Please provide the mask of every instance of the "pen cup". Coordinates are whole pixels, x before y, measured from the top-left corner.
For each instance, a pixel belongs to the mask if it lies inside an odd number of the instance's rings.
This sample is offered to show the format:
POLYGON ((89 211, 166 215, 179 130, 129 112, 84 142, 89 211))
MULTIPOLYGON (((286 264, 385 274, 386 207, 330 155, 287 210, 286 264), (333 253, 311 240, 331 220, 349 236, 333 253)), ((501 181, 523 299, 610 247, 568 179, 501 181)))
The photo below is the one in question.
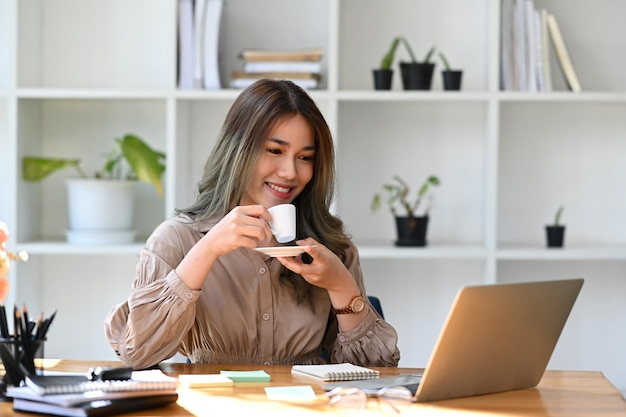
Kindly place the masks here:
POLYGON ((36 374, 37 370, 43 367, 42 361, 35 361, 44 357, 44 345, 45 339, 40 339, 0 338, 0 359, 4 367, 4 374, 2 380, 4 387, 11 386, 19 386, 24 379, 26 375, 36 374))

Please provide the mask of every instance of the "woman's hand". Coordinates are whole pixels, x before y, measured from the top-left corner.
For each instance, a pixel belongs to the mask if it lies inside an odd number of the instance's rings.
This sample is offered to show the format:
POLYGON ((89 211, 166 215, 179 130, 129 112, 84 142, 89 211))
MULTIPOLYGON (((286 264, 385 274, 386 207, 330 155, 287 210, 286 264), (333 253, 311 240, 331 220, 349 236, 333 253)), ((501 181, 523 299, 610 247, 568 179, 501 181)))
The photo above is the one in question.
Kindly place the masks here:
MULTIPOLYGON (((351 274, 339 258, 331 251, 311 238, 297 241, 297 245, 306 246, 304 251, 314 259, 310 264, 302 262, 302 256, 296 257, 283 257, 277 258, 284 266, 299 274, 309 283, 327 290, 332 304, 334 308, 342 308, 349 304, 354 296, 360 295, 361 291, 351 274)), ((337 318, 340 329, 345 332, 353 329, 361 323, 369 313, 369 308, 364 308, 361 312, 354 314, 338 314, 337 318)))
POLYGON ((266 209, 262 205, 237 206, 222 219, 187 253, 182 261, 176 268, 176 274, 192 289, 200 289, 203 283, 218 257, 225 255, 234 250, 241 247, 256 248, 259 243, 269 242, 273 237, 268 223, 271 217, 266 209))
POLYGON ((305 246, 305 252, 313 258, 312 262, 307 264, 302 261, 302 256, 294 257, 278 257, 279 261, 287 268, 301 275, 308 282, 318 287, 327 289, 330 292, 343 292, 347 290, 353 293, 356 287, 356 283, 350 273, 337 255, 327 248, 311 238, 307 238, 296 242, 300 246, 305 246))
POLYGON ((271 217, 267 210, 261 205, 237 206, 232 210, 211 229, 200 241, 216 258, 226 254, 240 247, 256 248, 261 243, 268 243, 274 238, 268 223, 271 217))

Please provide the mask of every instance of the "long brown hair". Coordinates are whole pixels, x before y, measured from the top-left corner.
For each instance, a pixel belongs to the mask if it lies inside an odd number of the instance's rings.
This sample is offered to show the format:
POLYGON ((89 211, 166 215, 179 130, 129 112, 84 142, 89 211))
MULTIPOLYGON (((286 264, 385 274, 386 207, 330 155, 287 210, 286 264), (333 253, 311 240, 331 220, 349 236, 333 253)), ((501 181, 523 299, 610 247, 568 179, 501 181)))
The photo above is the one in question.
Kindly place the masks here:
MULTIPOLYGON (((176 212, 194 215, 197 221, 216 216, 222 217, 239 204, 252 178, 257 161, 262 151, 264 143, 276 123, 286 117, 300 115, 307 120, 314 134, 315 147, 313 177, 292 203, 296 206, 297 220, 297 238, 312 237, 327 247, 343 260, 350 240, 345 233, 342 220, 329 213, 335 190, 335 172, 334 147, 331 132, 321 112, 307 93, 291 81, 265 79, 256 82, 241 92, 232 105, 226 117, 217 142, 207 159, 202 177, 198 184, 198 196, 194 205, 176 212)), ((281 281, 291 283, 298 301, 311 300, 311 289, 308 283, 286 268, 281 276, 281 281)))

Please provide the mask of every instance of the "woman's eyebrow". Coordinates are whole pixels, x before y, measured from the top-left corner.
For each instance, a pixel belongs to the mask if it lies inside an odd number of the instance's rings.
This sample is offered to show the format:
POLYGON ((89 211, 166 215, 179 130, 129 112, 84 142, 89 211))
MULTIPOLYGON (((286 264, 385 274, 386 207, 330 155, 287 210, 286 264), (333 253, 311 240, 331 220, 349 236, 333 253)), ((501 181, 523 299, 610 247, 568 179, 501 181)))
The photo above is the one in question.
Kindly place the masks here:
MULTIPOLYGON (((286 141, 279 138, 268 138, 268 142, 269 141, 273 142, 279 145, 289 147, 290 143, 286 141)), ((302 148, 304 149, 302 150, 313 151, 315 150, 315 145, 308 145, 302 148)))

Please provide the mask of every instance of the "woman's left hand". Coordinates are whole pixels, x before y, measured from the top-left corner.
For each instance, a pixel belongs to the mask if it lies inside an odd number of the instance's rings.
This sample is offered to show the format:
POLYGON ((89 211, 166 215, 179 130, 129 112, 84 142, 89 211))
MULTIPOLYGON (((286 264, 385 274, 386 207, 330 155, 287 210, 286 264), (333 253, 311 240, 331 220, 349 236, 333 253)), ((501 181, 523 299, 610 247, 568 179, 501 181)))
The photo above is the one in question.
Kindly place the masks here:
POLYGON ((349 271, 335 253, 312 238, 308 238, 295 242, 300 246, 305 246, 305 252, 314 260, 310 263, 304 263, 301 255, 297 257, 279 257, 278 260, 286 267, 294 272, 299 274, 308 282, 318 287, 327 289, 330 292, 341 292, 347 285, 351 287, 355 282, 349 271))

